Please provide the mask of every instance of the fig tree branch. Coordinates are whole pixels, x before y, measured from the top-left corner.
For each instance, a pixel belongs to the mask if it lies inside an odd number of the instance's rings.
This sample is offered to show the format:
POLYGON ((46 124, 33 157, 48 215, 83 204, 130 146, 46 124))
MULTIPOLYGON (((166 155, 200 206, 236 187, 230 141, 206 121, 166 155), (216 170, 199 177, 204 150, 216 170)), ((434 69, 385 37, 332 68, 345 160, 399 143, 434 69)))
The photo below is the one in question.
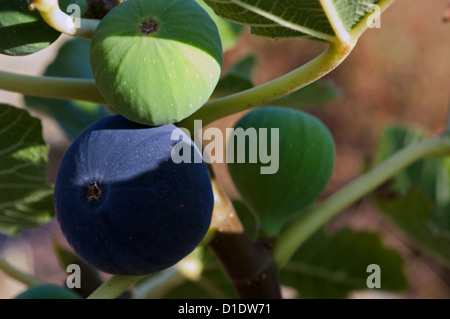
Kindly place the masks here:
POLYGON ((318 205, 284 231, 279 237, 275 243, 274 250, 274 259, 276 264, 280 267, 286 264, 298 248, 316 231, 341 211, 366 195, 388 180, 400 171, 415 162, 426 157, 450 155, 450 133, 429 139, 414 143, 399 151, 391 157, 367 173, 361 176, 342 189, 331 196, 318 205))
POLYGON ((125 276, 113 275, 93 292, 87 299, 114 299, 123 293, 127 289, 136 282, 145 276, 125 276))
MULTIPOLYGON (((369 28, 369 20, 374 16, 372 15, 377 14, 376 9, 375 12, 371 12, 367 13, 365 17, 358 22, 352 29, 349 33, 351 38, 355 41, 369 28)), ((380 0, 376 5, 378 6, 380 10, 379 14, 380 14, 386 11, 395 0, 380 0)))
POLYGON ((38 279, 21 271, 8 263, 8 262, 1 257, 0 258, 0 268, 4 273, 22 283, 28 286, 36 285, 41 283, 38 279))
POLYGON ((247 90, 207 102, 201 109, 178 124, 189 129, 192 125, 194 120, 202 120, 203 125, 207 125, 214 121, 229 115, 250 109, 259 106, 264 105, 293 92, 315 81, 329 73, 345 60, 353 48, 341 42, 337 42, 331 44, 324 52, 312 60, 298 68, 284 75, 269 82, 247 90))
MULTIPOLYGON (((343 62, 355 46, 359 38, 369 27, 368 21, 371 17, 373 13, 368 12, 350 32, 343 29, 342 23, 337 22, 339 19, 333 9, 333 5, 327 0, 322 0, 322 4, 337 35, 335 42, 331 42, 329 48, 320 55, 302 66, 276 79, 251 89, 210 101, 204 105, 201 109, 178 124, 191 129, 193 120, 198 119, 202 120, 204 125, 208 124, 223 117, 269 103, 288 94, 298 90, 324 76, 336 68, 339 64, 343 62)), ((384 12, 395 0, 380 0, 377 4, 380 9, 380 13, 384 12)))
POLYGON ((352 44, 352 40, 348 32, 345 28, 342 21, 338 15, 336 8, 332 0, 319 0, 334 31, 336 35, 340 42, 345 43, 350 46, 355 44, 352 44))
POLYGON ((210 228, 214 231, 213 238, 207 243, 214 252, 221 262, 234 287, 240 298, 246 299, 251 298, 277 299, 281 298, 280 286, 278 275, 278 268, 274 262, 271 252, 271 242, 266 239, 262 239, 255 242, 250 239, 245 232, 231 203, 227 196, 223 193, 213 177, 212 182, 215 200, 213 218, 210 228))
POLYGON ((32 76, 0 71, 0 89, 20 93, 27 95, 61 99, 66 99, 81 100, 106 105, 106 102, 98 90, 94 80, 68 78, 62 77, 32 76))

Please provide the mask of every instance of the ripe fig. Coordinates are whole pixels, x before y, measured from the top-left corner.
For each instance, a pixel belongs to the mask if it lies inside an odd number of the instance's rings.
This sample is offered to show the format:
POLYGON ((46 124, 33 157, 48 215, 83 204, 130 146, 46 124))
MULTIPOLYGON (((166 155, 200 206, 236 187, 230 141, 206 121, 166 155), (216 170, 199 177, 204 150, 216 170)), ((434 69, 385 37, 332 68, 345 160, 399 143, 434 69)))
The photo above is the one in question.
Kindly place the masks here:
POLYGON ((279 107, 262 107, 250 111, 236 123, 235 130, 240 127, 246 132, 253 129, 259 141, 252 142, 247 140, 244 148, 240 147, 241 143, 228 141, 228 147, 233 147, 234 155, 245 154, 245 160, 242 164, 238 162, 238 157, 233 158, 233 163, 227 160, 229 172, 236 187, 249 207, 260 219, 260 229, 266 236, 274 236, 279 232, 287 218, 297 214, 313 202, 321 193, 331 176, 334 164, 335 150, 334 141, 327 127, 317 118, 302 111, 279 107), (265 153, 270 156, 272 161, 277 161, 274 172, 263 174, 261 168, 270 166, 266 160, 260 156, 265 153), (249 161, 249 152, 258 152, 252 154, 258 158, 254 163, 249 161), (267 152, 261 153, 261 146, 266 147, 267 152), (278 129, 278 135, 271 129, 278 129))
POLYGON ((30 287, 26 290, 15 297, 14 299, 82 299, 80 295, 71 290, 67 288, 50 284, 38 284, 30 287))
POLYGON ((106 117, 83 131, 74 141, 64 154, 57 175, 55 184, 54 199, 56 214, 63 233, 75 252, 88 263, 99 270, 112 274, 127 275, 144 275, 166 268, 176 263, 190 253, 202 240, 210 225, 214 201, 210 177, 205 161, 174 161, 171 155, 172 149, 182 146, 183 151, 189 149, 192 155, 201 156, 195 144, 181 131, 172 124, 155 127, 149 127, 130 121, 119 115, 106 117))
POLYGON ((198 5, 195 0, 128 0, 115 7, 103 18, 94 34, 91 46, 90 63, 96 83, 100 91, 113 110, 130 120, 138 123, 155 126, 181 121, 199 109, 210 97, 219 79, 222 62, 222 50, 221 41, 216 25, 205 10, 198 5))

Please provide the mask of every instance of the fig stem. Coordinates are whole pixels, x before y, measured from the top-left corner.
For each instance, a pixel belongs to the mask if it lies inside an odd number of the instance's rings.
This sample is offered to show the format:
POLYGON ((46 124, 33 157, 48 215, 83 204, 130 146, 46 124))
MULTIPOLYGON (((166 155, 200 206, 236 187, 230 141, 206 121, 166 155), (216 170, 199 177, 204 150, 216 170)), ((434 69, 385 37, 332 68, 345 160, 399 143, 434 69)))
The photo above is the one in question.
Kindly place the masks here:
MULTIPOLYGON (((213 100, 205 104, 202 108, 186 119, 177 123, 193 132, 193 123, 195 119, 202 120, 205 126, 223 117, 269 103, 301 88, 326 75, 343 62, 356 44, 357 40, 369 26, 367 22, 372 13, 367 13, 365 17, 350 31, 351 45, 342 41, 337 37, 335 42, 330 43, 329 48, 317 57, 299 68, 278 78, 254 88, 213 100)), ((98 104, 107 105, 93 80, 28 76, 9 73, 0 71, 0 89, 36 96, 93 102, 98 104)), ((395 0, 380 0, 377 4, 383 13, 395 0)), ((38 3, 57 2, 56 0, 34 0, 34 5, 38 3)))
POLYGON ((214 239, 208 244, 220 260, 236 291, 241 299, 281 299, 281 295, 279 279, 279 270, 272 257, 271 252, 264 241, 258 241, 254 242, 244 233, 235 233, 217 232, 214 239))
POLYGON ((298 68, 288 73, 269 82, 247 90, 207 102, 205 105, 192 115, 178 124, 191 130, 194 120, 202 120, 202 124, 206 126, 214 121, 229 115, 250 109, 258 106, 265 105, 271 102, 295 91, 307 85, 324 76, 338 66, 348 55, 353 48, 340 42, 333 43, 322 53, 312 60, 298 68))
POLYGON ((81 18, 81 16, 73 18, 61 10, 58 4, 58 0, 32 0, 30 6, 31 9, 37 9, 47 24, 56 30, 65 34, 76 37, 88 39, 91 39, 100 21, 97 19, 87 19, 81 18))
MULTIPOLYGON (((365 18, 359 21, 352 29, 349 33, 350 37, 353 39, 357 39, 369 28, 368 23, 374 13, 370 12, 368 12, 365 17, 365 18)), ((379 12, 380 14, 387 10, 393 3, 396 0, 381 0, 376 4, 380 10, 379 12)))
POLYGON ((398 152, 365 174, 361 176, 313 208, 305 215, 284 231, 278 238, 275 243, 273 252, 275 263, 280 267, 286 264, 298 248, 314 233, 328 222, 333 217, 350 205, 377 188, 400 171, 416 161, 426 157, 450 155, 450 132, 443 135, 411 144, 398 152))
MULTIPOLYGON (((335 42, 330 42, 330 46, 322 53, 314 59, 294 70, 284 75, 273 80, 253 88, 227 96, 209 101, 200 109, 192 115, 178 124, 192 131, 194 119, 201 120, 204 126, 205 126, 221 118, 259 106, 266 105, 275 100, 300 89, 324 76, 333 70, 345 60, 355 46, 359 38, 369 27, 369 20, 373 13, 368 12, 352 30, 348 32, 342 27, 342 22, 336 13, 330 1, 326 0, 321 0, 322 4, 330 22, 336 33, 335 42)), ((384 12, 395 0, 380 0, 377 4, 380 9, 380 13, 384 12)))
POLYGON ((272 257, 271 250, 271 244, 268 240, 264 239, 253 241, 247 236, 230 200, 220 188, 214 177, 212 180, 215 200, 213 218, 211 225, 215 230, 213 237, 207 243, 221 262, 224 267, 227 274, 240 298, 245 299, 265 298, 278 299, 281 297, 278 269, 272 257))
POLYGON ((4 273, 22 283, 28 286, 31 286, 36 285, 41 283, 41 281, 34 277, 21 271, 10 264, 4 259, 0 256, 0 268, 4 273))
POLYGON ((93 293, 86 298, 89 299, 114 299, 124 292, 128 288, 139 280, 146 276, 130 276, 114 275, 111 277, 96 289, 93 293))
POLYGON ((0 71, 0 89, 10 91, 21 93, 25 95, 38 96, 50 98, 65 99, 82 100, 99 104, 106 105, 106 102, 98 90, 94 80, 68 78, 64 77, 32 76, 0 71))
POLYGON ((321 4, 323 9, 326 14, 336 36, 341 43, 345 43, 350 46, 355 45, 351 42, 355 42, 356 39, 352 39, 348 31, 344 28, 343 22, 340 18, 336 9, 335 5, 332 0, 319 0, 321 4))

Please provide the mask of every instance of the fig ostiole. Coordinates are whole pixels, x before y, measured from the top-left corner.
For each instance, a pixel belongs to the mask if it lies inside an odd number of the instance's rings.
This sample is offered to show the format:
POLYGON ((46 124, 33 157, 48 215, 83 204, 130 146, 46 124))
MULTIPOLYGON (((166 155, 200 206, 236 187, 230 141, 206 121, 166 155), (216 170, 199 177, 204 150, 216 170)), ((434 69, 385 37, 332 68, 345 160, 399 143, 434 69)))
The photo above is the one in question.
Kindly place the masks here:
POLYGON ((210 97, 219 79, 222 65, 222 50, 221 41, 216 25, 205 10, 198 5, 195 0, 129 0, 122 3, 109 12, 101 21, 92 39, 90 61, 95 81, 100 91, 113 110, 130 120, 138 123, 155 126, 178 122, 189 116, 201 107, 210 97))
POLYGON ((200 152, 191 139, 181 137, 184 133, 180 130, 175 135, 180 136, 180 140, 172 140, 172 134, 176 127, 172 124, 155 127, 149 127, 130 121, 119 115, 107 117, 87 128, 79 135, 65 152, 58 170, 54 194, 55 210, 60 227, 68 242, 79 256, 96 268, 104 272, 121 275, 144 275, 172 266, 189 254, 201 241, 207 232, 211 222, 214 200, 209 172, 204 161, 175 163, 172 159, 172 150, 177 143, 186 143, 183 149, 191 149, 192 154, 200 152))

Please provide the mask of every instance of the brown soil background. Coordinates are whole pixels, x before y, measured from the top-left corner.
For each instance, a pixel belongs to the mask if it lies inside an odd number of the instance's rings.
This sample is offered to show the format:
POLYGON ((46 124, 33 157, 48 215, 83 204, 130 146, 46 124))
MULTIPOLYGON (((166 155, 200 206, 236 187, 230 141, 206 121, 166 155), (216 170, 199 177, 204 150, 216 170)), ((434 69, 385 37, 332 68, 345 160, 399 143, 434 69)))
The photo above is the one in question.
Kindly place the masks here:
MULTIPOLYGON (((381 18, 381 28, 368 30, 345 62, 324 78, 333 82, 344 91, 342 97, 319 108, 306 110, 321 119, 330 129, 335 139, 337 150, 335 169, 331 181, 321 197, 326 197, 358 176, 372 156, 380 132, 387 124, 400 123, 416 126, 433 134, 440 133, 444 129, 450 101, 450 23, 443 23, 443 14, 449 0, 410 1, 397 0, 381 18)), ((355 293, 353 298, 450 298, 450 272, 414 245, 398 231, 389 225, 367 201, 363 199, 337 216, 332 223, 333 228, 348 225, 357 229, 368 229, 380 232, 385 242, 399 251, 403 257, 410 286, 408 290, 399 294, 381 294, 373 291, 355 293)), ((235 49, 225 54, 224 71, 234 62, 250 53, 258 56, 258 63, 254 75, 255 83, 261 84, 294 69, 315 57, 325 48, 324 44, 303 40, 275 40, 253 37, 245 31, 235 49)), ((51 241, 55 238, 63 242, 57 224, 52 222, 39 229, 27 231, 17 237, 0 240, 0 253, 17 266, 45 281, 59 283, 65 281, 66 275, 58 266, 51 248, 51 241)), ((53 46, 32 56, 24 58, 0 57, 0 69, 28 74, 41 74, 54 55, 55 49, 64 39, 53 46)), ((53 181, 61 154, 68 143, 51 119, 44 119, 44 137, 51 146, 49 180, 53 181)), ((25 287, 0 273, 0 298, 10 298, 25 287)), ((232 197, 238 196, 228 175, 224 164, 215 164, 214 167, 220 183, 225 191, 232 197)), ((23 103, 20 95, 0 90, 0 102, 19 106, 23 103)), ((242 114, 236 114, 211 124, 220 128, 231 127, 242 114)))

